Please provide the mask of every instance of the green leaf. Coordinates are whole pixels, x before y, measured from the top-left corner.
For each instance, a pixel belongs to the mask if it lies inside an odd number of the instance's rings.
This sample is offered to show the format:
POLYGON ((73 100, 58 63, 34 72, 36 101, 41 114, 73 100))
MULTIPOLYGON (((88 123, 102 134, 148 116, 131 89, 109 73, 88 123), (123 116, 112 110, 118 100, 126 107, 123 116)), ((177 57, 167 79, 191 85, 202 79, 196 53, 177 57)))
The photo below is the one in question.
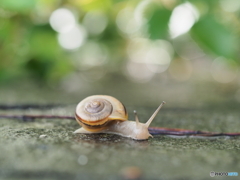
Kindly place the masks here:
POLYGON ((171 11, 166 9, 162 7, 155 7, 155 8, 153 11, 152 16, 148 18, 148 23, 147 21, 148 28, 148 32, 150 36, 149 38, 152 39, 168 39, 169 35, 169 32, 168 25, 171 14, 171 11))
POLYGON ((201 19, 193 26, 191 30, 191 34, 192 36, 201 47, 210 53, 214 53, 214 54, 219 56, 223 56, 227 58, 235 59, 237 54, 237 49, 239 49, 236 35, 225 25, 220 23, 213 18, 212 16, 206 16, 201 19))

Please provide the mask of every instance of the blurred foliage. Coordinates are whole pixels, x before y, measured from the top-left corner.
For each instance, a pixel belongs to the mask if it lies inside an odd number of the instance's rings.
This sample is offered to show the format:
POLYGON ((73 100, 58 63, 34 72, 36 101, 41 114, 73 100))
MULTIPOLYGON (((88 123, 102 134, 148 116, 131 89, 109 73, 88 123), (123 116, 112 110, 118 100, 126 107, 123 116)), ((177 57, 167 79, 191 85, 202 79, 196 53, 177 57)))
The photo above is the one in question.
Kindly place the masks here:
POLYGON ((236 59, 237 57, 237 53, 239 53, 239 49, 235 48, 238 47, 239 40, 237 37, 234 33, 235 32, 231 32, 231 29, 218 22, 215 18, 209 15, 205 15, 207 16, 202 17, 194 26, 191 31, 193 36, 196 40, 198 42, 203 46, 206 50, 211 51, 216 54, 228 58, 236 59))
MULTIPOLYGON (((107 25, 103 32, 99 34, 93 34, 89 33, 84 43, 95 42, 102 45, 104 50, 108 53, 107 62, 102 64, 103 68, 106 72, 111 71, 121 71, 119 67, 125 63, 127 51, 126 46, 131 38, 136 37, 140 37, 152 40, 164 39, 171 43, 172 39, 169 33, 169 21, 174 8, 184 3, 188 2, 197 8, 200 16, 188 33, 198 45, 207 55, 215 58, 220 56, 225 57, 226 60, 235 61, 236 65, 240 65, 239 61, 240 55, 240 43, 239 39, 240 33, 240 9, 232 11, 226 11, 221 4, 224 0, 219 1, 199 0, 186 1, 182 0, 154 0, 150 1, 132 0, 70 0, 66 1, 62 0, 0 0, 0 82, 8 82, 14 79, 25 77, 33 77, 44 82, 56 82, 72 72, 86 71, 81 63, 76 63, 76 59, 81 62, 81 46, 75 50, 66 50, 59 45, 58 38, 58 33, 54 31, 50 25, 49 20, 52 12, 59 8, 68 8, 73 12, 77 19, 78 23, 82 25, 84 19, 89 12, 102 12, 107 18, 107 25), (121 31, 116 23, 119 13, 126 8, 133 10, 140 9, 142 19, 145 23, 140 32, 131 34, 127 34, 121 31)), ((179 59, 178 55, 175 51, 174 58, 179 59)))
POLYGON ((154 10, 153 8, 151 16, 147 17, 148 23, 148 28, 149 38, 152 39, 168 39, 168 25, 171 14, 171 10, 165 8, 160 6, 155 6, 154 10), (161 20, 161 23, 159 23, 159 20, 161 20))

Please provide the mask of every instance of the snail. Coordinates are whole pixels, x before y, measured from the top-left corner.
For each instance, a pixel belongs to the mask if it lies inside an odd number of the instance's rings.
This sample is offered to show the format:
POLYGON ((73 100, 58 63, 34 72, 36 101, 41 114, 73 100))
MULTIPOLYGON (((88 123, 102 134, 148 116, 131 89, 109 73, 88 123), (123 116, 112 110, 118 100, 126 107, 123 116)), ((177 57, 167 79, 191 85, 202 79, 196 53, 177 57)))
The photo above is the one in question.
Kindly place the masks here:
POLYGON ((114 134, 130 138, 137 140, 145 140, 153 136, 149 133, 148 128, 154 118, 165 103, 164 100, 150 118, 146 123, 140 123, 137 114, 134 110, 135 121, 128 121, 128 114, 124 105, 120 101, 115 98, 111 96, 103 95, 93 95, 95 96, 90 96, 84 99, 77 105, 75 114, 75 118, 78 123, 82 126, 81 128, 76 130, 74 133, 103 133, 114 134))

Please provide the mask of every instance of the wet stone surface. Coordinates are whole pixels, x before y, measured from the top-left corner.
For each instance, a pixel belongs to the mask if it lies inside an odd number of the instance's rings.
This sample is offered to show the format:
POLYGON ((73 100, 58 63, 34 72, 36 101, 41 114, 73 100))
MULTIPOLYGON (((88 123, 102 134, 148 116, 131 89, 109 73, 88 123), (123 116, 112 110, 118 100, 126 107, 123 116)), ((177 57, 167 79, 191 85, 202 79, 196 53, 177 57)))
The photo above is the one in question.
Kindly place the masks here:
MULTIPOLYGON (((9 180, 20 180, 33 179, 50 180, 54 179, 61 180, 70 179, 77 180, 92 179, 105 180, 136 179, 152 180, 161 179, 165 180, 180 179, 188 180, 213 179, 210 175, 210 171, 221 172, 240 172, 240 159, 239 155, 240 145, 240 137, 197 138, 193 137, 174 137, 158 135, 146 141, 137 141, 115 135, 98 134, 88 135, 72 134, 79 126, 75 120, 59 120, 39 119, 23 121, 24 120, 0 119, 0 179, 9 180)), ((0 88, 0 105, 19 105, 23 104, 48 105, 47 108, 27 107, 21 109, 17 108, 1 108, 0 114, 9 115, 56 115, 73 116, 76 104, 82 99, 89 95, 96 94, 106 94, 114 96, 124 103, 129 113, 129 119, 133 119, 133 110, 137 110, 141 122, 146 122, 162 100, 167 102, 150 126, 157 127, 179 128, 195 130, 218 132, 240 132, 240 114, 239 109, 240 105, 234 98, 234 93, 238 90, 238 85, 214 86, 208 86, 212 83, 176 83, 170 84, 169 82, 144 84, 123 83, 120 81, 114 85, 105 83, 100 84, 94 83, 90 86, 81 86, 82 89, 75 92, 67 93, 56 89, 51 90, 21 82, 20 84, 0 88)), ((239 175, 230 179, 239 179, 239 175)), ((222 177, 223 180, 231 177, 222 177)))
MULTIPOLYGON (((210 171, 221 172, 239 172, 240 166, 240 159, 239 155, 240 145, 240 137, 231 137, 205 138, 168 136, 158 135, 146 141, 137 141, 115 135, 99 134, 89 135, 73 134, 73 131, 80 127, 75 120, 57 120, 37 119, 31 122, 26 122, 19 120, 1 119, 0 126, 0 145, 1 149, 0 158, 0 178, 5 179, 102 179, 180 179, 210 179, 209 175, 210 171)), ((220 132, 238 132, 240 125, 240 112, 234 110, 226 112, 222 111, 212 111, 200 109, 191 109, 164 107, 151 125, 156 126, 220 132)), ((73 115, 74 106, 57 107, 46 110, 38 110, 34 109, 1 111, 1 114, 42 114, 73 115)), ((146 107, 139 108, 141 117, 140 121, 146 120, 155 109, 146 107)), ((234 180, 238 177, 230 177, 234 180)), ((134 110, 130 107, 129 112, 134 110)), ((133 119, 131 113, 129 118, 133 119)))

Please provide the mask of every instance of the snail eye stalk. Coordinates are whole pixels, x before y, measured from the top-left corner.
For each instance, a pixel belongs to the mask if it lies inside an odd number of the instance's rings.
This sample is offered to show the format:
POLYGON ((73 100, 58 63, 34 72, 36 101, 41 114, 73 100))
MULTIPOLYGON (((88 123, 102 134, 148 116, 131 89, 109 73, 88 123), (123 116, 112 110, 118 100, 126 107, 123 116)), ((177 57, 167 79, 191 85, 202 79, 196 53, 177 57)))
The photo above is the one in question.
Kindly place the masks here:
POLYGON ((135 111, 134 109, 134 114, 137 127, 140 125, 139 119, 137 113, 136 109, 135 111))
POLYGON ((165 103, 167 102, 163 101, 152 115, 146 123, 147 127, 149 127, 151 123, 157 114, 160 110, 164 104, 167 104, 165 103))

